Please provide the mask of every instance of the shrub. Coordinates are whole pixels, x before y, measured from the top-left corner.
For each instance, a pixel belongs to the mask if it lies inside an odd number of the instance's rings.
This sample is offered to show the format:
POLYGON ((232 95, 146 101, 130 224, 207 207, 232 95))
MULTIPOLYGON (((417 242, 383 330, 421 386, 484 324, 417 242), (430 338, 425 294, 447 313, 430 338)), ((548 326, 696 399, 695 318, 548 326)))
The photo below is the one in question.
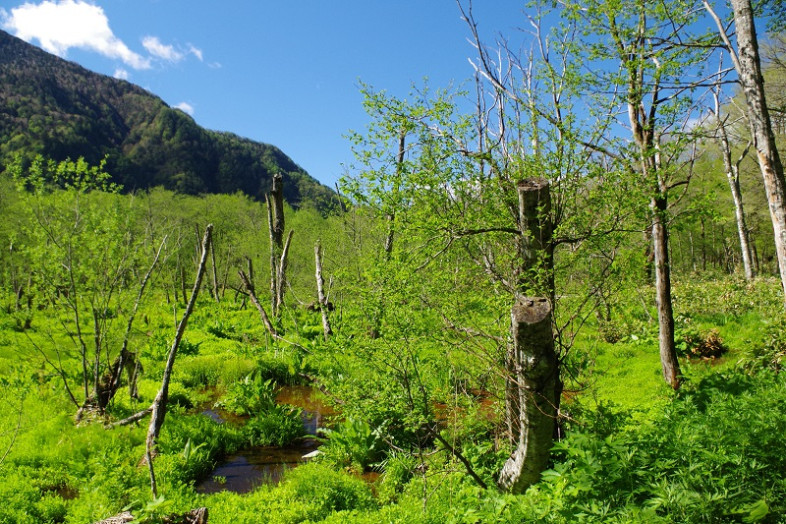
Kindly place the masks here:
POLYGON ((323 519, 333 512, 350 510, 371 508, 375 506, 373 495, 368 485, 360 479, 331 469, 323 465, 310 463, 291 470, 287 474, 281 490, 284 495, 311 506, 310 518, 315 521, 323 519))
POLYGON ((379 499, 384 503, 389 503, 394 502, 403 491, 407 483, 412 479, 418 464, 417 459, 411 455, 398 452, 393 452, 381 463, 384 473, 381 484, 379 485, 378 492, 379 499))
POLYGON ((662 408, 649 423, 632 426, 623 424, 624 415, 602 416, 583 430, 574 431, 555 447, 553 468, 545 473, 537 488, 538 503, 547 505, 565 522, 583 520, 624 521, 636 513, 638 519, 663 519, 672 522, 696 522, 773 521, 785 511, 786 483, 782 478, 786 460, 781 451, 786 443, 786 420, 771 415, 786 410, 786 381, 770 372, 748 377, 732 373, 707 377, 662 408))
POLYGON ((230 386, 226 395, 215 405, 237 415, 252 415, 268 411, 276 405, 275 382, 269 379, 265 381, 260 374, 255 372, 246 376, 243 380, 237 382, 230 386))
POLYGON ((334 429, 326 430, 328 442, 321 448, 323 452, 322 459, 339 467, 363 471, 376 462, 382 459, 384 450, 383 442, 379 434, 375 431, 364 421, 357 419, 350 418, 337 425, 334 429))
POLYGON ((256 446, 285 446, 306 433, 301 416, 301 410, 290 406, 274 405, 249 420, 244 427, 244 432, 250 444, 256 446))
POLYGON ((751 370, 769 369, 778 372, 780 371, 786 358, 786 321, 781 320, 767 327, 764 338, 764 343, 756 345, 746 352, 741 362, 744 368, 751 370))

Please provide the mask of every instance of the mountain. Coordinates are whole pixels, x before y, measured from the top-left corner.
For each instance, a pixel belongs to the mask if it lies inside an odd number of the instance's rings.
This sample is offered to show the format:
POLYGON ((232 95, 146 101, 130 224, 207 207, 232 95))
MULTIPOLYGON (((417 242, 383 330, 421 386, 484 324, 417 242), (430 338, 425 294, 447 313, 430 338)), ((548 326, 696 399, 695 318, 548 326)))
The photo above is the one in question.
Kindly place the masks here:
POLYGON ((284 197, 293 206, 309 201, 321 208, 329 207, 334 192, 315 180, 277 147, 243 138, 230 133, 211 131, 201 127, 186 113, 170 107, 158 97, 131 83, 92 72, 76 64, 52 55, 0 30, 0 162, 4 163, 15 153, 40 154, 58 161, 82 156, 92 165, 107 157, 107 172, 128 191, 158 186, 189 194, 242 192, 260 199, 269 190, 273 173, 282 172, 284 179, 284 197))

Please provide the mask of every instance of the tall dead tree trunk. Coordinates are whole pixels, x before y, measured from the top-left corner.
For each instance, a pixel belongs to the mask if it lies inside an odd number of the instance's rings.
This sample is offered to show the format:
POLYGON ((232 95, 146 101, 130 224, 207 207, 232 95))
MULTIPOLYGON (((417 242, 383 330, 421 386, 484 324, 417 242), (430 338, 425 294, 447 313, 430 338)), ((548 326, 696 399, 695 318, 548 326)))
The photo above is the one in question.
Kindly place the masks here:
POLYGON ((318 299, 318 306, 321 313, 324 337, 326 342, 332 334, 332 329, 329 321, 328 312, 328 301, 324 289, 324 279, 322 273, 322 254, 321 243, 318 241, 315 246, 315 274, 318 299))
POLYGON ((215 250, 215 246, 212 242, 210 251, 211 257, 211 263, 212 285, 212 293, 213 297, 217 303, 220 302, 217 271, 216 259, 215 250))
POLYGON ((721 118, 720 89, 720 75, 712 90, 714 102, 713 112, 716 120, 717 130, 715 138, 720 150, 733 201, 743 269, 746 280, 752 280, 755 275, 752 252, 741 193, 739 176, 739 166, 749 151, 752 144, 750 140, 735 163, 732 159, 732 152, 727 130, 727 124, 728 114, 725 118, 721 118))
POLYGON ((278 259, 277 254, 279 250, 276 243, 275 233, 273 227, 273 215, 271 199, 269 195, 265 195, 265 199, 267 211, 267 216, 269 228, 270 250, 270 284, 271 306, 271 314, 275 316, 277 309, 277 273, 277 261, 278 259))
POLYGON ((551 206, 550 185, 546 179, 527 179, 517 183, 519 229, 521 233, 517 240, 520 263, 517 278, 519 291, 526 294, 534 294, 548 297, 554 303, 553 247, 552 242, 551 206))
POLYGON ((290 230, 285 241, 278 263, 277 274, 277 282, 276 287, 278 310, 277 312, 280 317, 283 302, 284 293, 287 284, 286 279, 286 272, 288 261, 288 254, 293 234, 293 230, 290 230))
POLYGON ((753 11, 750 0, 729 0, 733 11, 737 47, 736 54, 732 46, 724 25, 709 3, 705 0, 703 4, 715 21, 722 39, 729 52, 746 100, 749 125, 763 180, 773 226, 774 240, 784 296, 786 306, 786 185, 782 163, 777 149, 766 100, 753 11))
POLYGON ((283 182, 283 177, 281 173, 273 175, 270 194, 266 197, 270 242, 271 281, 270 285, 271 297, 271 313, 274 317, 278 318, 283 300, 285 271, 281 268, 286 259, 284 241, 285 220, 284 215, 283 182))
POLYGON ((184 314, 177 327, 175 337, 169 352, 162 379, 162 384, 151 406, 152 414, 147 435, 145 457, 148 465, 151 484, 151 490, 154 498, 158 498, 157 485, 153 463, 156 452, 158 438, 166 416, 169 385, 178 348, 184 334, 188 320, 194 308, 205 271, 208 253, 210 247, 213 225, 209 224, 206 228, 201 245, 202 251, 193 289, 184 314))
POLYGON ((539 479, 548 462, 556 427, 562 388, 559 376, 559 361, 554 344, 552 312, 554 293, 552 228, 550 217, 550 188, 547 180, 531 179, 518 183, 520 237, 517 244, 521 261, 519 279, 519 289, 511 314, 511 329, 512 341, 506 357, 506 408, 509 429, 516 448, 502 469, 497 483, 503 488, 520 494, 539 479), (538 291, 542 296, 535 297, 523 295, 527 289, 538 291))
MULTIPOLYGON (((553 248, 551 244, 552 227, 549 219, 551 203, 550 198, 550 188, 548 182, 542 179, 530 179, 519 182, 517 187, 518 203, 518 223, 520 234, 515 241, 520 262, 516 277, 517 293, 521 296, 532 296, 539 295, 548 297, 553 303, 554 297, 553 262, 553 248)), ((516 358, 514 345, 509 345, 506 357, 506 365, 510 378, 506 385, 506 417, 510 442, 514 445, 520 432, 519 401, 518 384, 515 378, 516 358)))

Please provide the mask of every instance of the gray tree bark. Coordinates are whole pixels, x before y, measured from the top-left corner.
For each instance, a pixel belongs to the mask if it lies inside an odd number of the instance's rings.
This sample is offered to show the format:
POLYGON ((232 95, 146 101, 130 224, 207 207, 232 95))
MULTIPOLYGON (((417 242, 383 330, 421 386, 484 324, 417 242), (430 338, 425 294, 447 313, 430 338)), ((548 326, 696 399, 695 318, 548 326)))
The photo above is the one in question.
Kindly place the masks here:
POLYGON ((208 253, 210 246, 213 225, 209 224, 206 228, 201 246, 202 252, 192 293, 182 318, 177 327, 175 337, 169 352, 162 379, 162 384, 152 404, 152 414, 147 435, 145 456, 149 470, 151 485, 151 489, 154 499, 158 496, 156 479, 153 464, 153 458, 156 452, 157 442, 167 411, 168 391, 177 351, 184 334, 188 320, 194 308, 205 272, 208 253))
POLYGON ((733 11, 737 48, 735 53, 722 22, 706 0, 703 4, 715 21, 721 37, 729 52, 746 100, 750 130, 763 179, 773 227, 775 246, 786 306, 786 182, 784 178, 783 166, 777 149, 766 100, 753 11, 750 0, 729 0, 733 11))
POLYGON ((542 297, 532 298, 524 297, 512 307, 511 321, 518 410, 518 431, 517 447, 503 467, 498 480, 500 487, 516 493, 522 493, 539 479, 548 462, 559 408, 560 383, 559 378, 559 363, 555 350, 552 329, 552 309, 549 299, 542 297))
POLYGON ((519 211, 518 219, 520 234, 517 247, 521 263, 519 270, 516 301, 511 312, 511 328, 512 342, 506 356, 506 408, 509 431, 516 448, 503 467, 498 480, 500 487, 520 494, 539 479, 548 462, 556 427, 562 387, 559 377, 559 361, 554 344, 552 311, 554 298, 552 229, 550 218, 550 184, 544 179, 529 179, 518 183, 519 211), (543 295, 538 297, 525 296, 525 290, 535 290, 543 295))
POLYGON ((291 231, 285 246, 284 239, 285 222, 284 213, 283 184, 283 176, 278 173, 273 176, 270 195, 265 197, 267 206, 270 241, 270 264, 271 280, 270 284, 271 300, 271 313, 274 318, 279 318, 285 287, 285 273, 287 252, 292 233, 291 231))
POLYGON ((753 258, 746 221, 739 179, 739 165, 750 147, 750 142, 736 163, 732 161, 731 152, 731 148, 725 126, 720 125, 718 140, 731 193, 735 211, 736 222, 744 273, 746 280, 751 280, 755 277, 755 273, 753 265, 753 258))
POLYGON ((216 259, 215 252, 215 246, 211 242, 211 262, 212 284, 212 293, 213 297, 217 303, 220 302, 217 271, 216 259))
POLYGON ((329 321, 327 304, 328 302, 324 289, 324 279, 322 273, 322 254, 321 243, 318 241, 315 246, 315 274, 318 298, 318 306, 321 314, 322 320, 324 338, 327 341, 332 333, 332 329, 329 321))
MULTIPOLYGON (((520 262, 516 277, 517 292, 519 296, 541 295, 549 297, 554 303, 553 250, 551 243, 552 227, 549 217, 551 208, 550 189, 549 183, 544 179, 528 179, 519 182, 517 186, 518 204, 518 226, 520 233, 516 240, 516 247, 520 262)), ((520 407, 517 381, 513 378, 506 383, 506 416, 509 438, 512 444, 516 443, 520 428, 520 418, 518 414, 520 407)), ((516 368, 514 346, 510 345, 506 357, 506 368, 512 377, 516 368)))

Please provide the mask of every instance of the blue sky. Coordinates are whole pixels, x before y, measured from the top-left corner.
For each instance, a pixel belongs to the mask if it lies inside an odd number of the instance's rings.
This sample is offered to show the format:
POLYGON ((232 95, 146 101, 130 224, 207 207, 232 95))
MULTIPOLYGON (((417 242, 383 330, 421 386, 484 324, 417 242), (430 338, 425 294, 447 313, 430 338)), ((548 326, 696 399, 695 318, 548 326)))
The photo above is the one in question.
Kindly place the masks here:
MULTIPOLYGON (((473 55, 468 29, 454 0, 302 0, 298 1, 236 0, 221 2, 206 0, 0 0, 0 24, 7 31, 96 72, 126 79, 151 91, 170 105, 180 107, 206 128, 229 132, 278 146, 319 181, 332 186, 352 159, 348 141, 343 137, 350 129, 362 130, 367 123, 358 86, 359 80, 399 96, 406 96, 412 83, 420 84, 425 76, 434 88, 465 82, 473 73, 467 58, 473 55)), ((515 40, 522 34, 517 28, 525 26, 522 0, 474 0, 474 13, 484 37, 491 43, 498 33, 515 40)))

